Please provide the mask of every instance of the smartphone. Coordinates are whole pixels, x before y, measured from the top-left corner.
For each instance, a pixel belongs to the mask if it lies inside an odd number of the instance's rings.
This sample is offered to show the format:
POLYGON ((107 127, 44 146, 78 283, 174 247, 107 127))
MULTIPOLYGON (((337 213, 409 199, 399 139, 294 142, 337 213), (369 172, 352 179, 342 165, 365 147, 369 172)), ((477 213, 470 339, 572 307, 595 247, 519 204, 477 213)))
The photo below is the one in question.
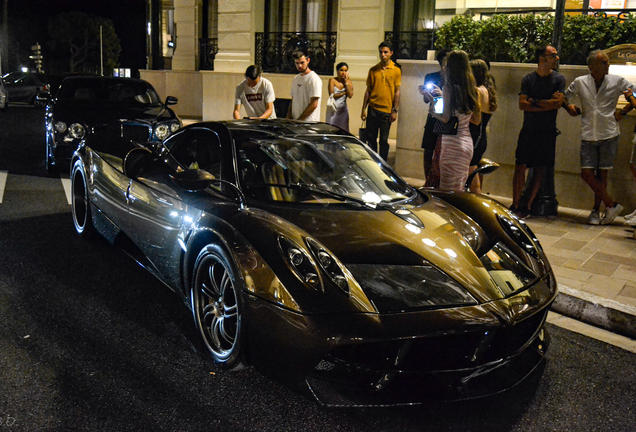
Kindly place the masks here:
POLYGON ((434 98, 434 113, 438 114, 442 114, 443 112, 443 98, 440 96, 434 98))
POLYGON ((425 83, 425 86, 424 87, 428 90, 429 90, 433 89, 434 85, 435 84, 428 82, 430 83, 425 83))

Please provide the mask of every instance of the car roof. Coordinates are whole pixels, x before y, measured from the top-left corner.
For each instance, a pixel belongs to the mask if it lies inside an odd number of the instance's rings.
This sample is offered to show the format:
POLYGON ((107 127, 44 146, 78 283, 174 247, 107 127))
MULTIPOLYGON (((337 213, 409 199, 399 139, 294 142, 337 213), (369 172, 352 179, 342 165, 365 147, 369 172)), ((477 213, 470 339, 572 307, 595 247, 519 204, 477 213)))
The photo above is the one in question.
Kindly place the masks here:
POLYGON ((107 77, 92 75, 85 75, 83 76, 70 76, 63 79, 61 83, 77 81, 81 82, 98 81, 121 82, 131 82, 144 83, 149 84, 145 80, 134 78, 111 77, 107 77))
POLYGON ((251 131, 270 134, 274 136, 298 136, 309 135, 313 136, 328 135, 336 135, 353 136, 340 128, 325 123, 315 122, 308 122, 285 119, 270 119, 266 120, 250 119, 243 119, 215 122, 203 122, 191 124, 189 127, 213 127, 214 124, 223 124, 232 134, 245 133, 251 131))

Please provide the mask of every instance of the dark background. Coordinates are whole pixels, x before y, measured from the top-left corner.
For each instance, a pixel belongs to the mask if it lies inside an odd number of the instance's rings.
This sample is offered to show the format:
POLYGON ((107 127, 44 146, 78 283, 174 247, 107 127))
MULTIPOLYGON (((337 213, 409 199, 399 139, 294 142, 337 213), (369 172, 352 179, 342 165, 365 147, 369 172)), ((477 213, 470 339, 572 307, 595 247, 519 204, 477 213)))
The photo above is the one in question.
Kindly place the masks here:
MULTIPOLYGON (((121 45, 122 51, 119 58, 119 66, 132 69, 133 76, 138 76, 138 70, 146 68, 146 0, 2 0, 0 3, 8 2, 9 54, 8 52, 9 70, 2 69, 3 74, 16 70, 21 66, 34 67, 34 62, 28 58, 32 55, 31 46, 38 42, 42 47, 44 58, 44 66, 46 71, 46 43, 48 38, 47 27, 48 19, 60 13, 73 11, 96 15, 112 20, 121 45)), ((5 21, 3 16, 0 26, 5 21)), ((0 16, 4 10, 0 8, 0 16)))

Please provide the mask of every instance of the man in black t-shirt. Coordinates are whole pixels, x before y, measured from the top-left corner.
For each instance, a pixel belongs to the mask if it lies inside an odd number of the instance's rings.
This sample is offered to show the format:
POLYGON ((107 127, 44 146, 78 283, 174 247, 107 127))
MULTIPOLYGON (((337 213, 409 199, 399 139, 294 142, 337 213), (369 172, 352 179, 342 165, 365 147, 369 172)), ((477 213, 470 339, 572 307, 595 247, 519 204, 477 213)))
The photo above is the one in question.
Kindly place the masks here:
POLYGON ((535 55, 538 65, 537 70, 523 77, 519 97, 519 107, 524 113, 523 125, 519 135, 517 150, 515 154, 516 164, 513 180, 513 201, 510 208, 520 217, 526 217, 539 190, 547 167, 554 166, 556 139, 557 134, 556 121, 557 114, 564 101, 564 93, 566 81, 564 76, 556 71, 559 57, 555 48, 551 46, 545 46, 536 50, 535 55), (527 206, 520 208, 520 200, 526 179, 525 175, 527 167, 532 167, 534 171, 533 181, 528 198, 527 206))
MULTIPOLYGON (((433 116, 429 114, 424 129, 424 133, 421 146, 424 151, 424 178, 426 178, 432 166, 432 161, 437 142, 439 136, 433 132, 433 130, 436 120, 433 116)), ((429 92, 436 86, 441 90, 443 87, 443 80, 442 71, 426 74, 424 81, 424 85, 419 87, 420 93, 424 95, 425 92, 429 92)), ((442 49, 437 53, 436 58, 440 66, 440 69, 443 69, 445 58, 449 51, 446 49, 442 49)))

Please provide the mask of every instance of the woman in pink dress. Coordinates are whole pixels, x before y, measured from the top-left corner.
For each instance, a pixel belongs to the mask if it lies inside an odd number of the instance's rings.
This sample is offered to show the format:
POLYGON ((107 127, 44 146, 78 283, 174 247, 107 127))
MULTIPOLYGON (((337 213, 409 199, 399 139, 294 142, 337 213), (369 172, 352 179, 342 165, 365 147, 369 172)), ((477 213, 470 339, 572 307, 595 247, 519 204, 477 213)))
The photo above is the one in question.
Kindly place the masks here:
MULTIPOLYGON (((479 103, 479 95, 466 53, 458 49, 447 54, 443 71, 444 75, 444 85, 442 93, 444 104, 442 113, 435 113, 432 107, 428 113, 446 124, 454 116, 458 118, 457 135, 441 135, 441 147, 438 146, 439 153, 439 166, 440 178, 439 189, 453 191, 463 191, 468 176, 470 163, 473 153, 473 142, 469 128, 469 122, 479 126, 481 122, 481 113, 479 103)), ((433 107, 434 103, 428 106, 433 107)))

